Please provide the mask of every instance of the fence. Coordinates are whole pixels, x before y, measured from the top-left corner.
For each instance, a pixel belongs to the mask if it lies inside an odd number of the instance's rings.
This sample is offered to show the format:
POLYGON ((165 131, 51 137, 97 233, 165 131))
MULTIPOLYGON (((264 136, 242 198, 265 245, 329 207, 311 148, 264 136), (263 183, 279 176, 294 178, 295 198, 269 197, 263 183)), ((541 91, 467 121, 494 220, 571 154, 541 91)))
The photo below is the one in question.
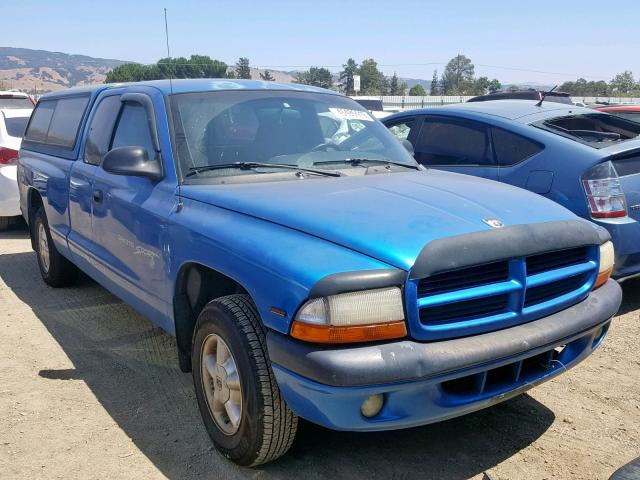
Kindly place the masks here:
MULTIPOLYGON (((383 103, 384 107, 390 109, 402 109, 400 110, 430 107, 435 107, 444 105, 467 102, 473 96, 380 96, 379 98, 383 103)), ((640 98, 604 97, 584 97, 572 96, 573 102, 581 102, 585 104, 593 104, 599 102, 605 102, 615 104, 640 103, 640 98)))

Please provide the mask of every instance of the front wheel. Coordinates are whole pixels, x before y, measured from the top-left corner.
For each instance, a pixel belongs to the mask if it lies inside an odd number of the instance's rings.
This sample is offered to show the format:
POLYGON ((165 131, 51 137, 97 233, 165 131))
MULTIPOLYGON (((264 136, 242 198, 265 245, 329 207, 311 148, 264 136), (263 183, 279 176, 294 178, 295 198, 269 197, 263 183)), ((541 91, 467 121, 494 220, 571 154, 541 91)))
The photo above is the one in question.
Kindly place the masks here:
POLYGON ((231 295, 216 299, 207 304, 199 316, 193 341, 192 359, 194 384, 199 407, 205 426, 217 449, 225 456, 239 465, 253 466, 269 462, 283 455, 290 447, 294 439, 297 427, 297 417, 288 407, 282 398, 271 368, 266 347, 264 330, 255 306, 248 295, 231 295))

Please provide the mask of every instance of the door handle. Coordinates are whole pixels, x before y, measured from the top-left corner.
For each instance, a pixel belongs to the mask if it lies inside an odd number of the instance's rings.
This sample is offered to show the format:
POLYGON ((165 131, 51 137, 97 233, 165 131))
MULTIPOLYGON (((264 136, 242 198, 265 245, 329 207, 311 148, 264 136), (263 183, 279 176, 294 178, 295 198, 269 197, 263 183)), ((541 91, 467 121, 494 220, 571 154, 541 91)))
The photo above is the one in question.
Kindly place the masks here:
POLYGON ((94 190, 93 193, 93 199, 95 203, 101 203, 103 199, 103 192, 100 190, 94 190))

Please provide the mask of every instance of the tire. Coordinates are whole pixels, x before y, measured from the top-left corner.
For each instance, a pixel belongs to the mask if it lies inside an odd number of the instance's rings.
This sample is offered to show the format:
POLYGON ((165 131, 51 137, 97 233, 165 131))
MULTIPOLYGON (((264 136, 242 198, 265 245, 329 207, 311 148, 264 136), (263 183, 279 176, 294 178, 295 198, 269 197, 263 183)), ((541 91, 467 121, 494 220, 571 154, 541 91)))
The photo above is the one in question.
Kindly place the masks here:
POLYGON ((192 360, 192 372, 197 400, 205 426, 215 446, 225 457, 242 466, 254 466, 272 461, 286 453, 293 442, 297 428, 298 419, 285 403, 275 380, 266 348, 265 332, 255 305, 248 295, 237 294, 218 298, 208 303, 199 315, 193 339, 192 360), (234 367, 238 374, 239 379, 233 375, 234 367), (239 413, 236 407, 238 397, 240 406, 239 413), (211 375, 213 364, 215 362, 215 373, 211 375), (227 360, 221 363, 219 355, 227 360), (225 349, 231 353, 225 357, 225 349), (234 364, 230 368, 229 357, 234 364), (235 424, 231 419, 233 415, 236 419, 235 424))
POLYGON ((76 280, 78 275, 78 271, 77 267, 59 253, 56 248, 52 240, 45 213, 41 206, 34 215, 31 233, 34 243, 41 275, 44 281, 49 285, 53 287, 62 287, 72 285, 76 280))
POLYGON ((0 231, 5 231, 9 226, 11 217, 0 217, 0 231))

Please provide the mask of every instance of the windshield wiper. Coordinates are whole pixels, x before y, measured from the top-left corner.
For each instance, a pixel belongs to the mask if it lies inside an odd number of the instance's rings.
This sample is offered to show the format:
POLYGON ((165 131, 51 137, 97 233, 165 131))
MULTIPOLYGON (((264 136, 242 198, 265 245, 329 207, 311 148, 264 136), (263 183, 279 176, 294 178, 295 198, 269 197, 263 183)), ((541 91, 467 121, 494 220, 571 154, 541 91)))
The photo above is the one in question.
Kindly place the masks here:
POLYGON ((221 169, 232 169, 249 170, 260 167, 271 168, 277 168, 293 170, 300 172, 307 172, 325 176, 338 177, 342 176, 342 174, 338 172, 323 170, 303 168, 296 165, 282 164, 276 164, 261 162, 236 162, 232 163, 208 165, 190 168, 188 173, 185 174, 185 177, 193 176, 202 172, 221 169))
POLYGON ((392 165, 400 166, 417 170, 421 170, 420 166, 416 164, 415 165, 399 162, 388 160, 379 159, 357 158, 348 158, 341 160, 336 160, 318 161, 313 163, 313 165, 338 164, 349 164, 354 166, 358 166, 362 165, 366 163, 372 163, 392 165))

